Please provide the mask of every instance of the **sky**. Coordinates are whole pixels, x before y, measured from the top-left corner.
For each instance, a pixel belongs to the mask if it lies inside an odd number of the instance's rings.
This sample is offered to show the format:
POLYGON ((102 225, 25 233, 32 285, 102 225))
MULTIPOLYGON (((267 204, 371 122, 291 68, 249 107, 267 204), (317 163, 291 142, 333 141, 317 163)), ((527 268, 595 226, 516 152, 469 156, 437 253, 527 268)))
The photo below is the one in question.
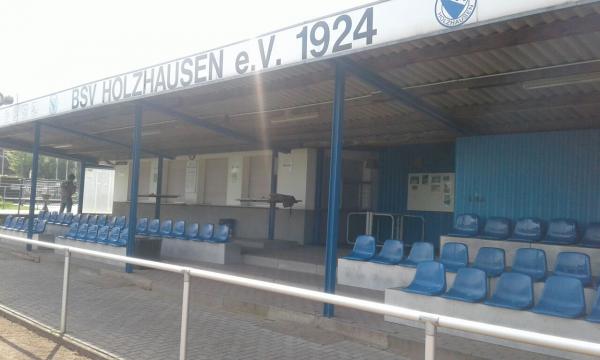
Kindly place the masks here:
POLYGON ((0 0, 0 93, 12 96, 20 102, 95 80, 214 48, 318 17, 372 2, 372 0, 313 0, 291 1, 257 0, 249 1, 195 1, 173 0, 162 1, 116 0, 89 1, 83 0, 24 0, 14 1, 0 0))

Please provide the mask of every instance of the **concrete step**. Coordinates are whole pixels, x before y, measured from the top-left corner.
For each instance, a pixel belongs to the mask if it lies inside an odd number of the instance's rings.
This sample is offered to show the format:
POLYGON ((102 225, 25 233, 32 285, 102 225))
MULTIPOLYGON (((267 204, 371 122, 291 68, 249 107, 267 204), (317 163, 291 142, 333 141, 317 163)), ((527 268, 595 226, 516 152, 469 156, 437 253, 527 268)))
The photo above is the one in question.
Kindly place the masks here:
POLYGON ((281 259, 253 254, 242 254, 242 263, 247 265, 277 269, 309 274, 316 275, 324 275, 324 265, 285 259, 281 259))
POLYGON ((244 249, 286 249, 294 247, 299 246, 296 242, 281 240, 254 239, 243 238, 233 238, 232 242, 238 245, 244 249))

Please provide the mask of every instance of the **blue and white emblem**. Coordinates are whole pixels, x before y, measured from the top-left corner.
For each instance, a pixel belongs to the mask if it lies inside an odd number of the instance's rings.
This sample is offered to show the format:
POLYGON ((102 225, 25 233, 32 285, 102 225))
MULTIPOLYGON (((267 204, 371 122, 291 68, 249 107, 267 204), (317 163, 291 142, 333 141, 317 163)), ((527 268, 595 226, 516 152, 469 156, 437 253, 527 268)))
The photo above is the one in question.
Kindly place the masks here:
POLYGON ((435 13, 437 19, 440 24, 446 27, 451 28, 459 26, 468 21, 475 11, 477 0, 436 0, 435 13))

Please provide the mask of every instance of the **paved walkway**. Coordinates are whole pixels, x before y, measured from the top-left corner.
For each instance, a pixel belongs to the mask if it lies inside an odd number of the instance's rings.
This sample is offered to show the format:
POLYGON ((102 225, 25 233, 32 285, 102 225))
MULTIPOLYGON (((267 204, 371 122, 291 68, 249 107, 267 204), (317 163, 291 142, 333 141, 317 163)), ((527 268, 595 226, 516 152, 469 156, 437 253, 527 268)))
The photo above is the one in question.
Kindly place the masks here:
MULTIPOLYGON (((177 359, 180 317, 181 281, 171 281, 173 288, 168 291, 148 291, 132 286, 128 281, 102 277, 74 266, 70 285, 68 331, 82 340, 129 359, 177 359)), ((194 280, 190 320, 189 353, 192 359, 400 359, 398 355, 349 340, 335 333, 281 321, 275 321, 239 312, 228 312, 203 305, 200 295, 202 284, 194 280)), ((6 249, 0 249, 0 272, 3 278, 0 288, 0 303, 19 311, 51 326, 57 326, 59 319, 60 293, 62 278, 62 259, 52 254, 41 254, 41 263, 36 263, 12 256, 6 249)))
POLYGON ((0 316, 0 355, 3 360, 87 360, 88 358, 66 348, 45 337, 39 335, 18 324, 12 322, 0 316))

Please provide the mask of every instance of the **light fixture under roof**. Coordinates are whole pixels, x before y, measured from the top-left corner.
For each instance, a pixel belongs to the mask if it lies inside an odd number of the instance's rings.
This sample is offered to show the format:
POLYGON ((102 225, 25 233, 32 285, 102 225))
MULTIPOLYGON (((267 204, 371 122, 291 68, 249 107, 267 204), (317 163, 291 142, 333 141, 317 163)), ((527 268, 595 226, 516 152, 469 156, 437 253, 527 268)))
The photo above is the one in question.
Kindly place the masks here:
POLYGON ((59 144, 61 145, 57 145, 51 146, 54 148, 59 149, 70 148, 74 146, 71 144, 59 144))
POLYGON ((270 123, 276 125, 289 123, 301 121, 306 120, 311 120, 316 119, 320 116, 319 115, 318 113, 307 113, 309 114, 304 114, 292 116, 288 116, 280 118, 276 118, 270 119, 270 123))
POLYGON ((594 72, 596 73, 582 74, 567 76, 544 79, 528 81, 523 83, 522 87, 527 90, 532 90, 541 89, 571 85, 590 83, 596 82, 600 82, 600 72, 594 72))

